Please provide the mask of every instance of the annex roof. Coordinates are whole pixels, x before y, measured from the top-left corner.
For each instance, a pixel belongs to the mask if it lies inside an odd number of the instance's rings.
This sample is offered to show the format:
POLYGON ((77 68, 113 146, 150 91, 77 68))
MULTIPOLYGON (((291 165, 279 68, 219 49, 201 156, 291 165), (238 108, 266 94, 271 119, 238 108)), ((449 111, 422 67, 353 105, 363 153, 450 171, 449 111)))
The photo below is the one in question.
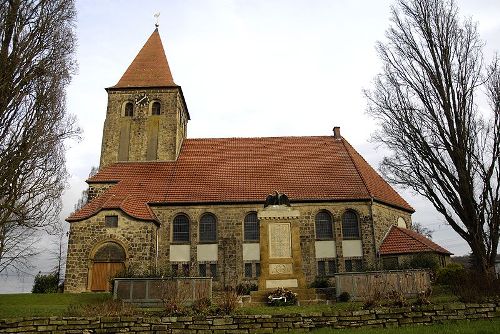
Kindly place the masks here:
POLYGON ((450 255, 453 254, 424 236, 412 230, 396 226, 392 226, 382 242, 379 249, 380 255, 391 255, 404 254, 428 252, 432 252, 450 255))
POLYGON ((173 80, 173 79, 158 30, 156 28, 144 45, 116 85, 109 88, 154 87, 177 87, 173 80))
POLYGON ((103 209, 120 209, 132 217, 145 220, 156 220, 149 206, 158 205, 197 204, 202 203, 264 203, 266 196, 276 190, 287 195, 291 202, 374 200, 410 212, 414 210, 351 146, 345 139, 337 139, 331 136, 313 136, 309 137, 229 138, 185 139, 178 160, 171 162, 122 162, 109 165, 87 181, 89 183, 115 183, 108 190, 69 217, 67 221, 78 221, 88 218, 103 209))

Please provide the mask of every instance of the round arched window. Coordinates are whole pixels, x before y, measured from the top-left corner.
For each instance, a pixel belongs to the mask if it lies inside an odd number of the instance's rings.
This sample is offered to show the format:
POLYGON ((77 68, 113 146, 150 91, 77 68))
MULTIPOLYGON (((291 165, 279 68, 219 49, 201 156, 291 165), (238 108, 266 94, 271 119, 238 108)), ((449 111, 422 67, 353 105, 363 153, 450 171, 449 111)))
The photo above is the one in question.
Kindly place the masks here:
POLYGON ((329 212, 325 211, 321 211, 316 215, 315 220, 316 238, 325 240, 328 239, 333 239, 333 225, 331 216, 329 212))
POLYGON ((200 220, 199 231, 199 236, 200 242, 215 242, 217 238, 216 225, 216 219, 214 215, 209 213, 207 213, 202 216, 200 220))
POLYGON ((114 242, 107 242, 101 246, 95 254, 93 260, 96 262, 121 262, 125 261, 126 257, 124 249, 118 244, 114 242))
POLYGON ((244 221, 244 241, 250 241, 252 242, 259 241, 260 237, 259 224, 258 220, 257 215, 255 212, 251 212, 246 215, 244 221))
POLYGON ((125 106, 125 110, 124 115, 127 117, 131 117, 133 116, 134 108, 133 103, 129 102, 127 102, 125 106))
POLYGON ((342 226, 343 238, 346 239, 359 239, 360 237, 359 224, 358 215, 353 211, 349 210, 344 213, 342 220, 342 226))
POLYGON ((160 102, 156 101, 154 102, 153 102, 151 111, 152 115, 160 115, 161 113, 161 106, 160 102))
POLYGON ((189 242, 190 238, 190 227, 189 220, 187 216, 183 214, 179 214, 174 218, 173 223, 173 236, 172 238, 173 242, 189 242))

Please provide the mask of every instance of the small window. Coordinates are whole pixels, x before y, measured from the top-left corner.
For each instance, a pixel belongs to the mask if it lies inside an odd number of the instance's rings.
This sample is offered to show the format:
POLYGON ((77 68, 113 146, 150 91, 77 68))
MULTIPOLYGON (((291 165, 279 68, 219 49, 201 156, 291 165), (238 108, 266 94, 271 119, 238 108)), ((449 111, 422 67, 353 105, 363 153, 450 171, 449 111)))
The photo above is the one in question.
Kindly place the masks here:
POLYGON ((316 238, 319 239, 324 240, 333 239, 333 227, 331 215, 326 211, 322 211, 317 214, 315 218, 316 238))
POLYGON ((199 275, 200 277, 204 277, 208 276, 206 274, 206 264, 199 264, 199 275))
POLYGON ((188 277, 190 276, 190 268, 189 264, 185 263, 183 265, 182 263, 182 268, 183 276, 188 277))
POLYGON ((200 221, 199 230, 200 237, 199 238, 200 242, 215 242, 217 238, 216 237, 216 219, 214 215, 210 214, 205 214, 201 217, 200 221))
POLYGON ((363 267, 362 266, 362 260, 360 259, 348 259, 350 260, 345 260, 345 271, 348 272, 358 272, 362 271, 363 267))
POLYGON ((318 261, 318 277, 319 275, 321 277, 326 276, 326 268, 325 261, 318 261))
POLYGON ((118 216, 114 215, 109 215, 111 216, 105 216, 105 226, 110 228, 114 228, 118 227, 118 216))
POLYGON ((210 266, 210 273, 212 278, 216 278, 217 276, 217 264, 215 263, 211 263, 210 266))
POLYGON ((178 264, 172 264, 171 267, 173 276, 177 276, 178 274, 179 269, 178 264))
POLYGON ((358 217, 356 213, 352 211, 346 211, 343 216, 342 221, 342 226, 343 238, 346 239, 359 239, 360 235, 359 230, 359 224, 358 217))
POLYGON ((183 214, 180 214, 175 217, 173 221, 173 242, 189 242, 190 238, 189 234, 190 234, 189 220, 187 216, 183 214))
POLYGON ((134 110, 133 103, 129 102, 127 102, 125 106, 125 113, 124 113, 126 117, 133 117, 134 110))
POLYGON ((245 263, 244 266, 244 274, 246 278, 252 278, 252 273, 253 275, 252 268, 252 263, 245 263))
POLYGON ((253 242, 258 241, 259 241, 260 237, 259 224, 256 213, 254 212, 253 212, 246 215, 244 221, 244 241, 248 242, 249 241, 253 242))
POLYGON ((329 276, 333 276, 337 271, 336 261, 334 260, 330 260, 326 263, 328 263, 328 268, 327 273, 329 276))
POLYGON ((161 104, 159 102, 155 101, 154 103, 153 101, 152 108, 152 115, 160 115, 161 113, 161 104))

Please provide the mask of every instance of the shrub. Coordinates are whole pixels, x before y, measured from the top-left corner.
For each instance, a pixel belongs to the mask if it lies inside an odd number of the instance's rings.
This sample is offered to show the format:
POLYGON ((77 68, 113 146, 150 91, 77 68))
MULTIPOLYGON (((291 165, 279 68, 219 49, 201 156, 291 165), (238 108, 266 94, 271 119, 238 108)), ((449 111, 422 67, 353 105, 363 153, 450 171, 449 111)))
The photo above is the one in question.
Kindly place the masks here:
POLYGON ((327 288, 331 287, 331 285, 329 279, 325 277, 317 276, 314 280, 310 285, 311 288, 327 288))
POLYGON ((342 292, 337 298, 338 301, 343 302, 348 302, 351 298, 350 294, 347 292, 342 292))
POLYGON ((52 273, 44 275, 39 272, 35 277, 34 284, 32 289, 32 293, 55 293, 59 292, 59 278, 56 273, 52 273))
POLYGON ((268 304, 271 306, 283 306, 296 305, 297 303, 297 294, 285 288, 277 288, 277 289, 271 292, 268 296, 268 304))
POLYGON ((407 299, 402 291, 398 290, 392 290, 388 293, 387 294, 387 298, 392 306, 403 307, 408 305, 408 303, 407 299))
POLYGON ((456 281, 462 279, 466 273, 466 272, 462 264, 454 263, 450 263, 445 267, 438 270, 436 274, 436 283, 444 285, 452 285, 456 281))
POLYGON ((257 291, 258 289, 258 285, 254 283, 246 282, 242 282, 236 286, 236 293, 239 295, 249 295, 251 291, 257 291))
POLYGON ((234 312, 238 306, 239 304, 239 299, 237 294, 234 288, 230 287, 225 287, 223 294, 218 305, 218 313, 221 314, 230 314, 234 312))
POLYGON ((435 272, 439 269, 439 264, 438 260, 434 254, 426 253, 419 253, 414 255, 403 263, 402 267, 406 269, 406 268, 415 269, 429 269, 435 272))
POLYGON ((421 291, 423 292, 418 293, 417 298, 415 302, 416 305, 427 305, 431 304, 430 297, 432 293, 432 289, 430 287, 425 291, 421 291))
POLYGON ((472 270, 464 270, 462 275, 457 275, 451 285, 452 292, 458 297, 460 301, 467 303, 474 303, 487 301, 491 299, 500 299, 500 279, 495 277, 486 275, 482 273, 472 270))
POLYGON ((368 309, 381 306, 382 305, 383 295, 378 289, 375 289, 374 291, 367 295, 363 296, 363 307, 364 309, 368 309))
POLYGON ((81 317, 110 316, 124 316, 139 315, 142 313, 131 305, 122 301, 116 300, 107 300, 100 303, 95 304, 83 305, 70 305, 66 311, 66 316, 81 317))

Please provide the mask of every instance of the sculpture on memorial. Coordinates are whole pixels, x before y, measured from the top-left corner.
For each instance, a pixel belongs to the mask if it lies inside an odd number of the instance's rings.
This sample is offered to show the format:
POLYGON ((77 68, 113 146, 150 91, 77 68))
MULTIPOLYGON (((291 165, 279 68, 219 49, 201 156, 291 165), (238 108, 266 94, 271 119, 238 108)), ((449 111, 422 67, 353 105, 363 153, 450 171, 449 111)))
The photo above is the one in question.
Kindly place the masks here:
POLYGON ((277 191, 275 191, 274 194, 269 194, 266 198, 265 204, 264 207, 270 206, 281 205, 285 205, 289 207, 290 207, 290 203, 288 198, 287 195, 280 193, 277 191))

